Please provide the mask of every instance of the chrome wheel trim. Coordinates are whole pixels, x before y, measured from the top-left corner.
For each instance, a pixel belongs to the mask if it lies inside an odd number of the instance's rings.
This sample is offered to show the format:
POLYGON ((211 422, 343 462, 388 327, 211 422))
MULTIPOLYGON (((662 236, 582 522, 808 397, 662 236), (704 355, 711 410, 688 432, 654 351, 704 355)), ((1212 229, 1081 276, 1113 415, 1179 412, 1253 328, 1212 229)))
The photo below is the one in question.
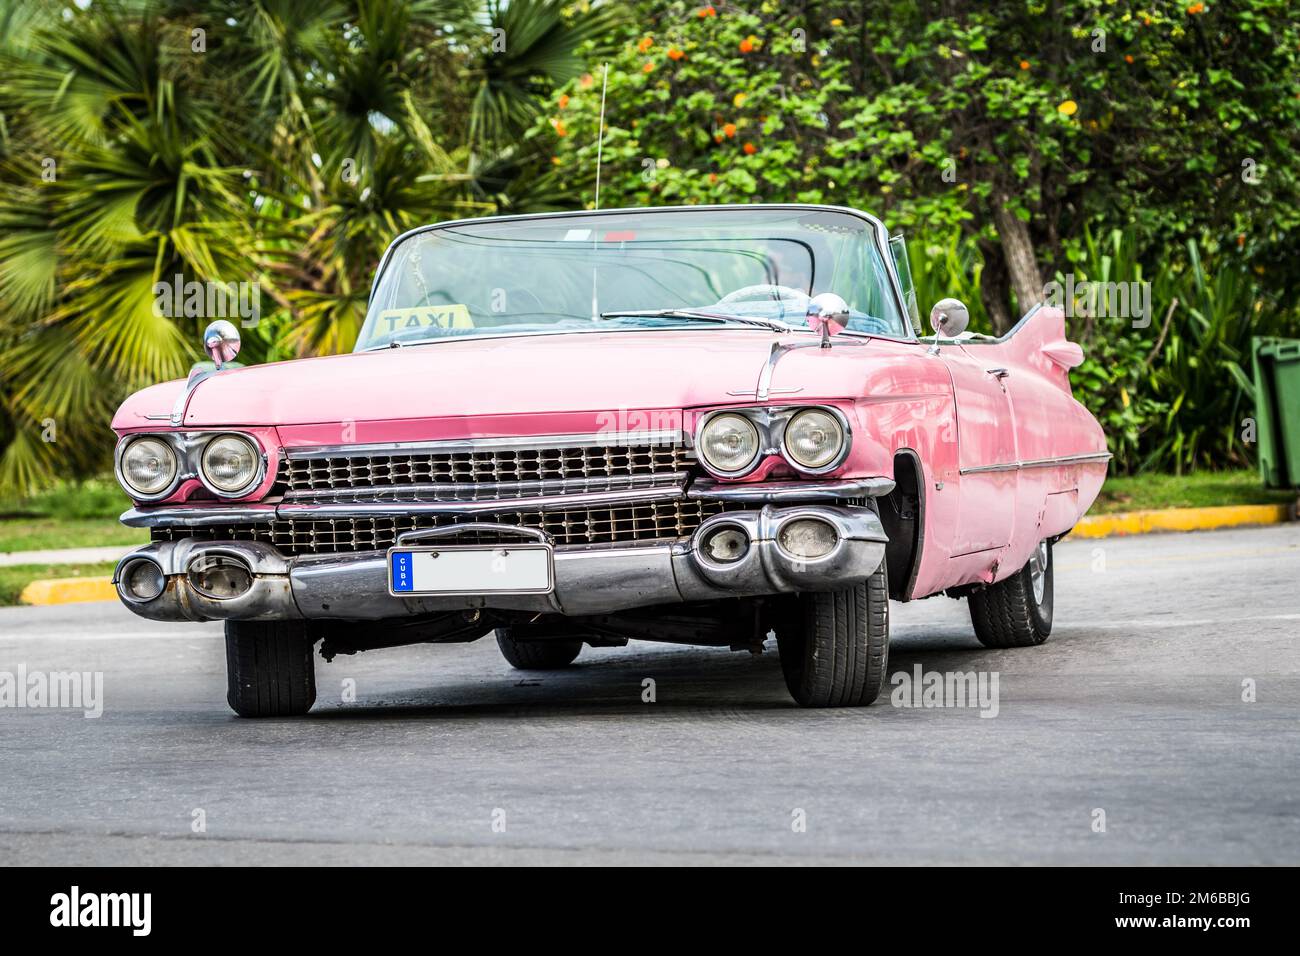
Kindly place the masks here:
POLYGON ((1048 563, 1048 542, 1044 539, 1038 545, 1029 562, 1032 589, 1035 603, 1041 607, 1045 596, 1046 580, 1046 574, 1048 563))

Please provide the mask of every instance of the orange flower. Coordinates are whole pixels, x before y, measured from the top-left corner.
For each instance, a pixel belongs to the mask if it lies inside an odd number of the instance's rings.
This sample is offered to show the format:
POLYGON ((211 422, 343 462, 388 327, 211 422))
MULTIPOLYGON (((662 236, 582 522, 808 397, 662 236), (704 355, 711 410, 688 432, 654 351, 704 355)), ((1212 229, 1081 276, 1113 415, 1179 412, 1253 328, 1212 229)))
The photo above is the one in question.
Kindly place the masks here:
POLYGON ((1239 248, 1244 246, 1246 239, 1245 234, 1239 234, 1237 237, 1237 243, 1239 248))
POLYGON ((710 183, 715 183, 718 181, 718 177, 716 173, 710 173, 708 178, 710 183))
POLYGON ((736 135, 737 129, 736 125, 733 123, 726 123, 723 128, 724 135, 728 138, 732 138, 736 135))
POLYGON ((653 45, 653 38, 650 36, 644 36, 638 43, 638 50, 643 53, 647 52, 653 45))
POLYGON ((562 120, 557 119, 552 121, 556 134, 561 137, 567 136, 567 129, 562 120))
POLYGON ((697 18, 717 17, 717 10, 712 6, 708 6, 697 10, 697 18))
POLYGON ((748 155, 754 155, 757 151, 757 147, 751 142, 746 142, 743 146, 743 151, 748 155))
POLYGON ((567 106, 570 101, 570 97, 566 94, 561 94, 558 101, 559 108, 563 109, 567 107, 567 106))
POLYGON ((594 82, 594 77, 589 73, 583 75, 580 79, 580 86, 585 89, 591 88, 594 82))
POLYGON ((644 65, 642 69, 644 73, 650 73, 655 69, 653 62, 647 61, 644 65))
POLYGON ((1029 61, 1025 60, 1021 60, 1019 63, 1019 67, 1022 71, 1030 69, 1031 65, 1029 61))
POLYGON ((1206 7, 1203 2, 1198 2, 1191 5, 1186 8, 1189 15, 1194 15, 1202 13, 1206 7))
POLYGON ((1134 63, 1134 57, 1130 54, 1124 57, 1126 63, 1130 64, 1134 63))
POLYGON ((739 45, 739 48, 742 53, 748 53, 754 50, 757 44, 757 39, 752 35, 742 40, 739 45))
POLYGON ((560 165, 561 161, 559 156, 552 156, 551 161, 553 165, 560 165))
POLYGON ((682 50, 675 48, 670 48, 667 52, 667 56, 674 61, 678 61, 685 58, 686 54, 682 50))

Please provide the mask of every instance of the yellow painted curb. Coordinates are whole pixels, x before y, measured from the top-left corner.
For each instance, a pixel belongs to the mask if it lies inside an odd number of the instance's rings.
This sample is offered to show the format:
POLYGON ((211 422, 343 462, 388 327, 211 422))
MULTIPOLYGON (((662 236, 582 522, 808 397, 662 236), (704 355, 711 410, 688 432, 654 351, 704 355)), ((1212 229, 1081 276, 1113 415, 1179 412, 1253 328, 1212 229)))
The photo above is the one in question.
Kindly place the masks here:
POLYGON ((1259 525, 1285 522, 1292 519, 1291 505, 1249 505, 1151 510, 1102 515, 1084 516, 1070 534, 1075 537, 1092 538, 1169 531, 1205 530, 1244 525, 1259 525))
POLYGON ((93 577, 77 578, 48 579, 33 581, 26 586, 19 597, 20 603, 31 605, 53 605, 73 603, 117 600, 117 593, 110 577, 93 577))

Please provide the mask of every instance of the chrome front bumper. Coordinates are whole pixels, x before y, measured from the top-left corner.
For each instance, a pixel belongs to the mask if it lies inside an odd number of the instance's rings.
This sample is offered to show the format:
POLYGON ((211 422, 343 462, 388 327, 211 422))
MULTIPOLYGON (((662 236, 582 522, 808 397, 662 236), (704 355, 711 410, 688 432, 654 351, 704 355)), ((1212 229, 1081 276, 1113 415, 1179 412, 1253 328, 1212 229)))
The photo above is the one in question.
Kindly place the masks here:
POLYGON ((869 507, 811 504, 783 506, 768 504, 749 510, 724 512, 705 521, 690 538, 668 543, 556 547, 554 551, 554 590, 550 593, 400 597, 389 594, 386 552, 286 557, 270 545, 249 541, 202 541, 190 538, 172 542, 156 542, 133 551, 120 561, 113 580, 125 605, 143 617, 159 620, 264 620, 306 618, 366 620, 391 619, 469 608, 488 608, 562 614, 597 614, 644 606, 788 592, 833 590, 857 584, 875 572, 883 560, 887 537, 875 512, 869 507), (252 572, 252 587, 236 598, 216 598, 204 595, 192 585, 187 573, 194 562, 218 555, 242 560, 252 572), (788 554, 778 542, 778 531, 785 522, 800 517, 817 517, 836 528, 838 542, 826 556, 804 560, 788 554), (721 565, 700 552, 699 543, 719 525, 739 526, 746 532, 752 545, 740 560, 721 565), (146 602, 130 598, 120 582, 122 568, 139 558, 155 562, 167 582, 160 596, 146 602))

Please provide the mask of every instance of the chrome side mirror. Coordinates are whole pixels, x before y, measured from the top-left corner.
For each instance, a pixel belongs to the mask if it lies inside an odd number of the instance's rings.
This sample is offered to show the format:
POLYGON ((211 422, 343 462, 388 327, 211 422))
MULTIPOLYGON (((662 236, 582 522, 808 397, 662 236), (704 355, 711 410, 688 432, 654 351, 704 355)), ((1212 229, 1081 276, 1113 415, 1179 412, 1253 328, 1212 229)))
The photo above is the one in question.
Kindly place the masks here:
POLYGON ((837 294, 826 292, 814 296, 809 302, 806 313, 806 321, 811 330, 822 333, 822 348, 830 348, 830 337, 843 331, 848 323, 850 311, 846 301, 837 294))
POLYGON ((944 298, 935 304, 930 313, 930 322, 936 337, 950 339, 959 336, 967 329, 969 322, 969 311, 966 305, 956 298, 944 298))
POLYGON ((203 334, 203 344, 204 350, 219 369, 233 361, 240 351, 241 337, 238 328, 228 320, 216 320, 209 325, 203 334))

